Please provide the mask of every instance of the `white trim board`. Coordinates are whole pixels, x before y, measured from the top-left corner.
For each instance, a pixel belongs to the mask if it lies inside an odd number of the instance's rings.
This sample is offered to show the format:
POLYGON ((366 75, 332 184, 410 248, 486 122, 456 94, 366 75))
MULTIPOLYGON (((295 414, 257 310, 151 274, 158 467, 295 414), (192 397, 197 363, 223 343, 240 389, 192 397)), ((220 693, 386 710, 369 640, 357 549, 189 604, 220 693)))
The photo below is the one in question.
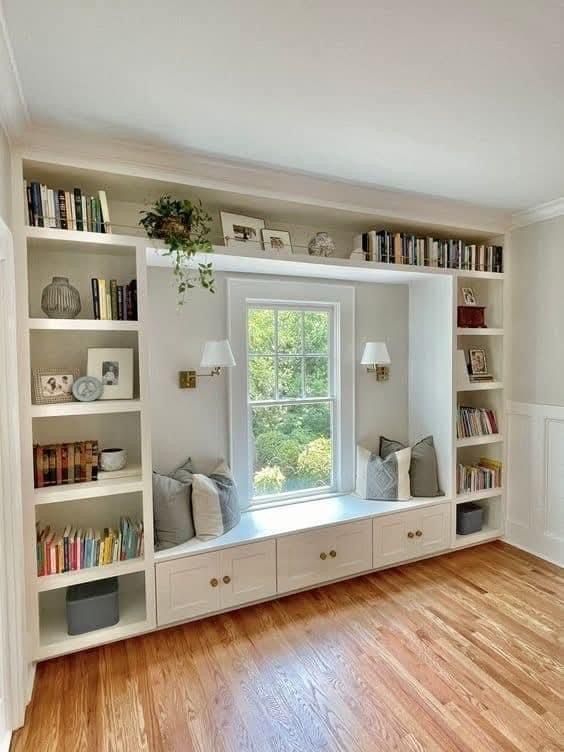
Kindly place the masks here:
POLYGON ((0 4, 0 90, 2 94, 0 101, 0 123, 10 143, 16 143, 21 133, 22 128, 29 123, 29 114, 12 48, 2 5, 0 4))
POLYGON ((540 205, 514 214, 512 218, 511 230, 527 226, 536 223, 552 219, 564 215, 564 197, 562 197, 540 205))

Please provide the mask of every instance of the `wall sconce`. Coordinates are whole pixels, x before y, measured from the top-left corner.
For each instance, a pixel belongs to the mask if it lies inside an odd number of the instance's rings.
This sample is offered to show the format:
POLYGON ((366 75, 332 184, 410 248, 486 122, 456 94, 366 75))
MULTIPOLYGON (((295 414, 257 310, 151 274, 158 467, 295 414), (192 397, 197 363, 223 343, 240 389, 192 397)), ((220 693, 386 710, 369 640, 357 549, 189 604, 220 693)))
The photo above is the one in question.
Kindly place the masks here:
POLYGON ((209 373, 202 373, 198 374, 195 370, 179 371, 179 388, 196 388, 197 384, 197 378, 220 375, 224 367, 232 367, 236 365, 234 357, 228 340, 222 340, 220 341, 207 341, 204 346, 200 367, 211 369, 209 373))
POLYGON ((389 367, 391 361, 387 347, 384 342, 366 342, 361 360, 361 364, 367 366, 367 373, 375 373, 377 381, 385 381, 389 379, 389 367))

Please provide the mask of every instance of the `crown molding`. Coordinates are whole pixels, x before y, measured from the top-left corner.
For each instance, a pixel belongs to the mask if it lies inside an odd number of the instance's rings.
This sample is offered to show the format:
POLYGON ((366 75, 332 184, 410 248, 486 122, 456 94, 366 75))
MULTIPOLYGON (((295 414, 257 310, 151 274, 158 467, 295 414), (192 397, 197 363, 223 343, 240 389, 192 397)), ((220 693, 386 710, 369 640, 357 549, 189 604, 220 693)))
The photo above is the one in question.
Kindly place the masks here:
POLYGON ((20 142, 22 130, 30 123, 29 111, 25 99, 9 36, 2 3, 0 0, 0 126, 4 131, 11 145, 20 142))
POLYGON ((514 214, 512 218, 511 230, 515 229, 561 216, 564 216, 564 197, 560 198, 514 214))

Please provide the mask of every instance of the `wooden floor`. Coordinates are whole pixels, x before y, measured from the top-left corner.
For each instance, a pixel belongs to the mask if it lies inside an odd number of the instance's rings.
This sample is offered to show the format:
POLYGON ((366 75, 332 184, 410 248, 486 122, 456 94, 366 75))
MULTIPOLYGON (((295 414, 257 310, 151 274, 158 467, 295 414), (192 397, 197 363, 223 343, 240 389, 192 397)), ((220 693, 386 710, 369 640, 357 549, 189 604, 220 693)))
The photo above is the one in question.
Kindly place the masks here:
POLYGON ((563 664, 564 578, 561 570, 501 543, 493 543, 330 586, 39 665, 33 698, 27 713, 26 726, 14 736, 13 752, 107 751, 292 752, 385 752, 389 750, 455 750, 459 752, 494 752, 500 750, 547 752, 564 749, 564 669, 563 664))

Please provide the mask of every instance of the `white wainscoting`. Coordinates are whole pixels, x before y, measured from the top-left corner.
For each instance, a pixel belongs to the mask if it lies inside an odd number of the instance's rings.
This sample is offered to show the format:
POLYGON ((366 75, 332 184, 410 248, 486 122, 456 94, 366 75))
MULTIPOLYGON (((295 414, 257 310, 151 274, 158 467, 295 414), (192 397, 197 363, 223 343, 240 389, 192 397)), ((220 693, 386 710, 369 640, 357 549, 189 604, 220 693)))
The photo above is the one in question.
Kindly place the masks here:
POLYGON ((564 407, 557 406, 510 402, 508 406, 507 454, 508 458, 507 477, 507 509, 506 540, 513 544, 559 565, 564 565, 564 407))

